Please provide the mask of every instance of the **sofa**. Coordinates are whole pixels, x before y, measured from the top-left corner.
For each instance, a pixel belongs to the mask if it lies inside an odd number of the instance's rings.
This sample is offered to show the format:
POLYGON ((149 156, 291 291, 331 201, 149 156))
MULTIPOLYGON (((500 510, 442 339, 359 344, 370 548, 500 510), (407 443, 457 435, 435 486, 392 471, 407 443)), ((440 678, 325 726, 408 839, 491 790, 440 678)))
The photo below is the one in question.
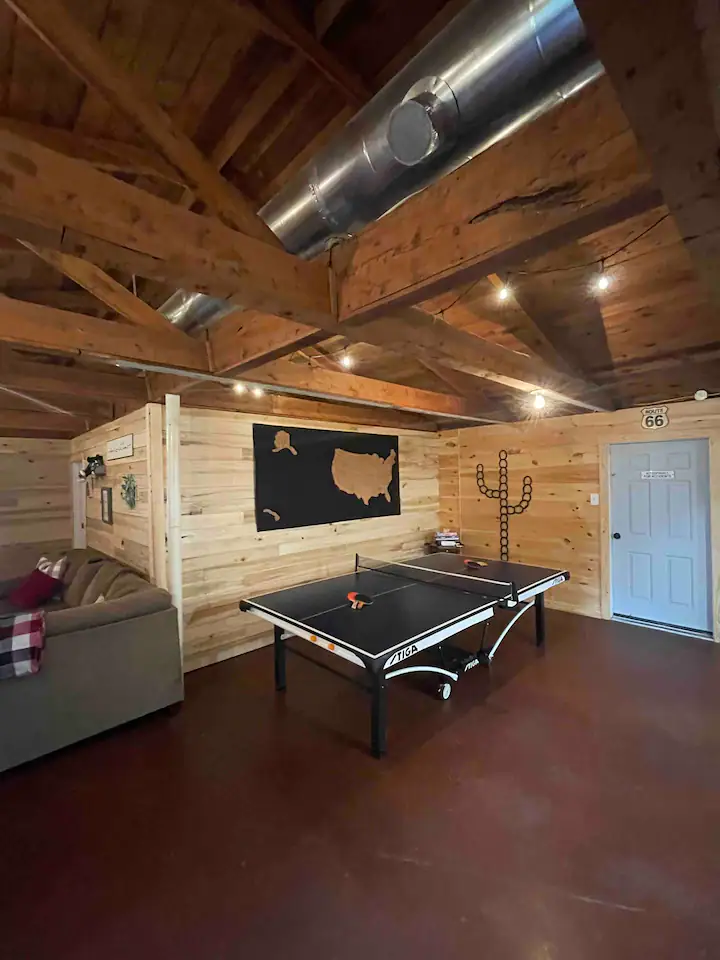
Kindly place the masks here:
MULTIPOLYGON (((167 591, 152 586, 136 572, 92 549, 69 550, 60 595, 45 605, 46 641, 41 670, 34 676, 0 681, 0 772, 129 721, 177 703, 183 700, 183 677, 176 610, 167 591)), ((5 599, 22 577, 13 580, 0 582, 0 615, 20 612, 5 599)))

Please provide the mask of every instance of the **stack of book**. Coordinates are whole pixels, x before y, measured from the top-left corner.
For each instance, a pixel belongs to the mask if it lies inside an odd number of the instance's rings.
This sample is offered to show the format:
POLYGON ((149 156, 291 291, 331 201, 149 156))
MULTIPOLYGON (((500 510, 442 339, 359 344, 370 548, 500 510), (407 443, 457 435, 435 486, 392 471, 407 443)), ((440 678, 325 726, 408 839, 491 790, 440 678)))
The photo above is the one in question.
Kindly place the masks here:
POLYGON ((432 545, 437 548, 446 549, 459 549, 463 546, 458 532, 447 530, 435 532, 432 542, 432 545))

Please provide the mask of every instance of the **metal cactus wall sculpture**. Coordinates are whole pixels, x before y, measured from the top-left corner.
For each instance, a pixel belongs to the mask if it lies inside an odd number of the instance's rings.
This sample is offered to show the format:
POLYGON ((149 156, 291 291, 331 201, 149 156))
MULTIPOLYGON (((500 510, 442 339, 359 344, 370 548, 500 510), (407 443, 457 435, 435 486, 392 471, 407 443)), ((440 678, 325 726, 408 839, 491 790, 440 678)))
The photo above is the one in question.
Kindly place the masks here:
POLYGON ((483 463, 476 465, 476 480, 478 488, 481 494, 491 499, 498 499, 500 503, 499 517, 500 529, 500 558, 505 561, 509 559, 509 515, 516 515, 525 512, 529 506, 532 498, 532 478, 528 476, 523 477, 522 493, 520 501, 514 505, 510 505, 508 501, 508 455, 506 450, 500 450, 498 460, 498 487, 494 489, 488 487, 485 482, 483 463))

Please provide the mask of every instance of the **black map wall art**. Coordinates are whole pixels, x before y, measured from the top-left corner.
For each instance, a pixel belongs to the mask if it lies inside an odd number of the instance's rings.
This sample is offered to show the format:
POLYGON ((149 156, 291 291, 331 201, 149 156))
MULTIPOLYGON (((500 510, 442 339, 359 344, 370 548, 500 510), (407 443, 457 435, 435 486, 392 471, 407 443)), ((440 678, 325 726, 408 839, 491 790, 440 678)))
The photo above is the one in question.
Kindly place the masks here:
POLYGON ((257 531, 263 531, 324 524, 342 521, 400 514, 398 437, 253 424, 255 477, 255 507, 257 531))
POLYGON ((532 498, 532 479, 529 475, 523 478, 522 492, 520 501, 514 505, 509 505, 508 490, 508 455, 506 450, 500 450, 498 460, 498 488, 490 488, 485 484, 484 467, 481 463, 476 465, 476 480, 478 488, 481 494, 492 499, 498 499, 500 504, 499 514, 500 536, 500 559, 505 561, 509 560, 509 515, 516 515, 525 512, 529 506, 532 498))

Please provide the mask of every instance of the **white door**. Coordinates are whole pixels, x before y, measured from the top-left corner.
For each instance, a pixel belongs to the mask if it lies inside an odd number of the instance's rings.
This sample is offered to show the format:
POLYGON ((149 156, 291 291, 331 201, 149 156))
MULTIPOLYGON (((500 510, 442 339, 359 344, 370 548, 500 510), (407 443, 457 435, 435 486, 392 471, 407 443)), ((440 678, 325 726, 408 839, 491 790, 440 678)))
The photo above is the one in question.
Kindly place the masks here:
POLYGON ((610 500, 612 607, 614 614, 690 629, 711 632, 709 462, 707 440, 680 440, 610 445, 610 500))
POLYGON ((72 462, 70 466, 70 478, 72 498, 73 533, 73 548, 86 548, 86 509, 87 487, 86 483, 79 480, 79 475, 83 462, 72 462))

